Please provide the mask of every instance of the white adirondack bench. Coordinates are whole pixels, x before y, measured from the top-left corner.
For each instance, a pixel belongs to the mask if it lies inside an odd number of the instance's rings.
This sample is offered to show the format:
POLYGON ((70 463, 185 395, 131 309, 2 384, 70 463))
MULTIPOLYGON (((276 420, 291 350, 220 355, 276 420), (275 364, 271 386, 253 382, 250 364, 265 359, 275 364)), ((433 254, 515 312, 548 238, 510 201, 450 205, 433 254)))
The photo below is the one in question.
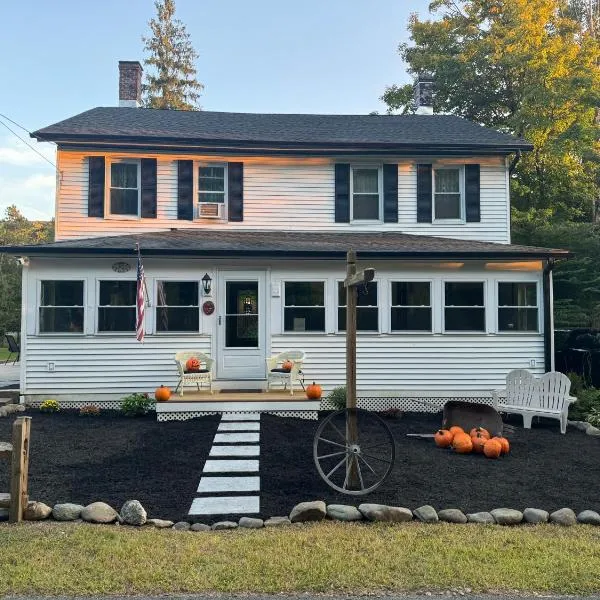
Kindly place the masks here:
POLYGON ((527 370, 520 369, 509 372, 506 378, 506 389, 492 391, 494 399, 494 407, 499 411, 523 415, 523 427, 530 430, 533 416, 537 416, 558 419, 560 423, 560 429, 562 434, 566 433, 569 405, 577 399, 569 395, 571 382, 564 374, 557 372, 550 372, 537 379, 527 370))

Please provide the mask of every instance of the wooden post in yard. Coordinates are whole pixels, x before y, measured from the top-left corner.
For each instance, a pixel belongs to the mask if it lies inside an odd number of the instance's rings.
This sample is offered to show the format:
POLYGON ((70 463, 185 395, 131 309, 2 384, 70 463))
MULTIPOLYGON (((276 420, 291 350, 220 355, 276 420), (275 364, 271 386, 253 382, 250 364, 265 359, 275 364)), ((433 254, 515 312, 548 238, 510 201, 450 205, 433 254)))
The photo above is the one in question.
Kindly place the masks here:
POLYGON ((9 523, 17 523, 22 520, 24 510, 27 506, 28 500, 28 474, 30 433, 31 417, 18 417, 13 424, 12 439, 12 449, 10 491, 9 523))

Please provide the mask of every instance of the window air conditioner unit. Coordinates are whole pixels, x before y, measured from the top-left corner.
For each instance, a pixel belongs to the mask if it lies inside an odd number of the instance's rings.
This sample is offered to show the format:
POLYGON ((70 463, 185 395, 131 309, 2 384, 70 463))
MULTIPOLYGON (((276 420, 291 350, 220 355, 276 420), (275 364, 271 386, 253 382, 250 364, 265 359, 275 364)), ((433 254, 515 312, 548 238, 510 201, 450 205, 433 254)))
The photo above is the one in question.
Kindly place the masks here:
POLYGON ((198 204, 198 218, 221 218, 223 211, 223 203, 209 202, 202 202, 198 204))

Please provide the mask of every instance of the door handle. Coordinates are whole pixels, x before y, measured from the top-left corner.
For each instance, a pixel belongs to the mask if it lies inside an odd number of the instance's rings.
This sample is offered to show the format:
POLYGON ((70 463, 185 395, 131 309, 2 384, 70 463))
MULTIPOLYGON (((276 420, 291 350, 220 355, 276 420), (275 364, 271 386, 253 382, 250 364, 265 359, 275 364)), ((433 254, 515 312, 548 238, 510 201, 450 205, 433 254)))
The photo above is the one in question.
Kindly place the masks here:
POLYGON ((220 315, 218 318, 218 325, 220 326, 222 322, 222 318, 220 315))

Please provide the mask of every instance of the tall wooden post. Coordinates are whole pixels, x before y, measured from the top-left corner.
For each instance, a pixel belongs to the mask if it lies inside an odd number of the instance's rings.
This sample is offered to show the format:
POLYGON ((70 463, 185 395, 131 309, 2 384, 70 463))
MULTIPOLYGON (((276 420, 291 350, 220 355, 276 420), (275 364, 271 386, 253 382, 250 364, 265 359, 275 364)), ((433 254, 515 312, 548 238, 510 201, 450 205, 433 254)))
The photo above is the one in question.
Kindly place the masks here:
POLYGON ((13 424, 12 437, 12 452, 9 513, 9 522, 13 523, 17 523, 22 520, 24 510, 27 506, 28 500, 28 480, 29 448, 31 417, 18 417, 13 424))
POLYGON ((350 250, 347 254, 347 276, 345 284, 346 286, 346 404, 347 408, 356 408, 357 404, 356 393, 356 344, 357 316, 356 311, 358 294, 356 285, 352 285, 352 281, 356 274, 356 251, 350 250))

